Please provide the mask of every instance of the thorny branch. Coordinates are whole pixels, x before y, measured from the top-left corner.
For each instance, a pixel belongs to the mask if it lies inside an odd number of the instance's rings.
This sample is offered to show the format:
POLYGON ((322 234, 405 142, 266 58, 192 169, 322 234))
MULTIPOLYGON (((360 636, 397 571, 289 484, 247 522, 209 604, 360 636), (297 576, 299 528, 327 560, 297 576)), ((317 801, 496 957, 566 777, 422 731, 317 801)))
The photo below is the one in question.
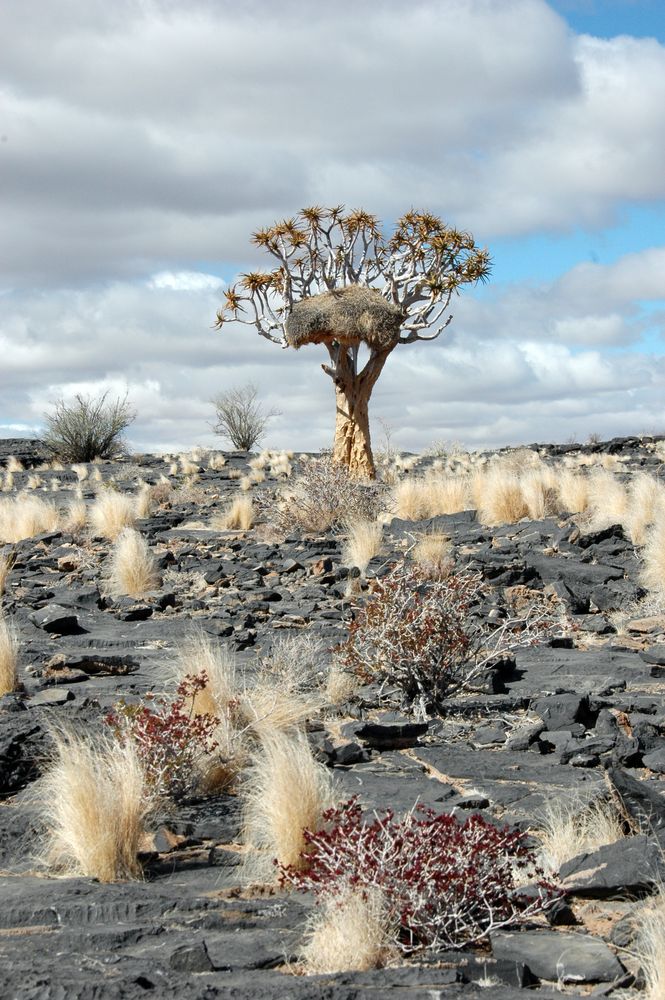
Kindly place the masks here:
POLYGON ((285 333, 286 319, 297 302, 322 292, 354 285, 373 287, 404 313, 400 344, 436 339, 450 323, 452 316, 444 316, 454 295, 462 285, 487 280, 491 265, 488 250, 477 248, 471 235, 447 226, 431 213, 410 211, 398 220, 392 237, 385 239, 375 216, 360 209, 345 214, 344 205, 331 208, 314 207, 303 209, 297 216, 256 232, 253 237, 254 244, 266 250, 278 263, 272 271, 246 273, 226 291, 224 304, 217 314, 216 329, 231 320, 254 326, 261 336, 284 347, 288 346, 285 333), (432 328, 434 332, 426 335, 422 332, 432 328))

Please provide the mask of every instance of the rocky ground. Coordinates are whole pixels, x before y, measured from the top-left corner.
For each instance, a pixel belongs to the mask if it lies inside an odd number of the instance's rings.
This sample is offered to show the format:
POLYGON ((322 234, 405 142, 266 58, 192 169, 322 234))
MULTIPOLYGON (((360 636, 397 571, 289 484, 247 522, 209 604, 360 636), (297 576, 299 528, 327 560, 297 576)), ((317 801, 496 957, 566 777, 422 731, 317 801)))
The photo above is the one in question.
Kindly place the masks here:
MULTIPOLYGON (((237 472, 247 473, 247 455, 234 453, 217 472, 201 465, 193 481, 176 474, 183 490, 137 525, 159 557, 163 586, 142 600, 106 596, 103 579, 108 542, 59 530, 17 543, 2 607, 20 630, 22 693, 0 698, 0 996, 10 998, 133 998, 146 995, 179 998, 354 998, 518 997, 528 986, 537 997, 604 995, 641 984, 632 958, 632 910, 665 878, 665 616, 640 612, 639 559, 619 525, 586 533, 571 516, 486 528, 469 511, 433 519, 452 539, 456 565, 478 569, 498 592, 521 587, 559 597, 575 626, 569 636, 519 651, 486 676, 483 690, 456 694, 417 737, 400 714, 362 700, 310 723, 310 740, 349 794, 357 793, 367 808, 408 810, 416 801, 462 815, 474 812, 530 830, 551 800, 610 791, 622 808, 629 837, 566 863, 559 872, 566 896, 545 921, 523 930, 496 932, 485 950, 420 955, 400 965, 370 972, 301 977, 291 972, 311 899, 271 888, 253 892, 238 885, 239 799, 230 794, 189 801, 154 819, 154 842, 144 881, 104 884, 85 878, 53 878, 35 865, 34 783, 49 752, 52 721, 93 728, 116 699, 163 690, 175 648, 192 622, 231 645, 249 668, 278 636, 309 630, 331 649, 343 639, 353 610, 339 536, 290 534, 275 541, 266 530, 222 531, 209 528, 210 519, 238 489, 237 472)), ((136 490, 137 478, 155 484, 166 469, 160 457, 135 456, 99 466, 103 481, 113 477, 120 490, 136 490)), ((414 531, 425 527, 394 518, 385 526, 382 553, 370 563, 366 576, 381 575, 414 531)), ((29 442, 0 442, 0 467, 11 453, 24 463, 11 488, 20 490, 44 456, 29 442)), ((659 469, 658 458, 636 438, 608 445, 628 459, 624 469, 659 469)), ((79 483, 74 470, 39 471, 48 498, 63 498, 79 483)), ((89 478, 80 483, 85 499, 93 499, 96 484, 89 478)))

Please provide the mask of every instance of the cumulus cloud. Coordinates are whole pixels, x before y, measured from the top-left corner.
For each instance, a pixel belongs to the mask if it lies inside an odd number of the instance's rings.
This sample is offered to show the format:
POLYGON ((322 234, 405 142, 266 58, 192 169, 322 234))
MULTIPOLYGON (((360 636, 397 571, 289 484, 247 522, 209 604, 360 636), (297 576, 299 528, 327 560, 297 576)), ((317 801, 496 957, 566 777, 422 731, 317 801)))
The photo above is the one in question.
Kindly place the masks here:
MULTIPOLYGON (((210 398, 229 386, 255 381, 267 406, 283 411, 269 432, 275 443, 313 449, 331 443, 332 391, 316 350, 279 351, 247 329, 210 330, 223 287, 239 271, 267 263, 249 241, 250 232, 311 202, 363 204, 388 222, 415 204, 473 231, 478 240, 605 226, 626 204, 665 199, 664 151, 665 47, 654 39, 578 37, 544 0, 383 0, 343 0, 331 5, 265 0, 6 0, 0 7, 0 434, 8 427, 38 428, 49 402, 80 390, 129 394, 139 413, 130 435, 138 448, 214 443, 210 398)), ((663 330, 664 246, 654 246, 607 264, 580 263, 549 283, 508 285, 460 298, 447 340, 394 352, 374 395, 373 414, 397 425, 395 441, 403 447, 422 448, 435 436, 491 444, 593 430, 618 432, 655 428, 662 420, 663 361, 645 352, 663 330)))

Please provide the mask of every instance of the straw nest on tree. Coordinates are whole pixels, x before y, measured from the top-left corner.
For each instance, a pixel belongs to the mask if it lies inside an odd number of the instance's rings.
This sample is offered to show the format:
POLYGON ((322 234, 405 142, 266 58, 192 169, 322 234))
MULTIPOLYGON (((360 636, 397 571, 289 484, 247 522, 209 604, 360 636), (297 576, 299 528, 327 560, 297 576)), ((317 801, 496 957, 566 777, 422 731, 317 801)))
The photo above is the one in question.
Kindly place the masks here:
POLYGON ((354 345, 362 342, 371 348, 382 350, 390 349, 396 345, 405 316, 400 309, 386 300, 377 290, 363 286, 351 285, 306 298, 295 304, 286 322, 286 338, 289 345, 297 349, 305 344, 320 343, 333 339, 345 344, 354 345))

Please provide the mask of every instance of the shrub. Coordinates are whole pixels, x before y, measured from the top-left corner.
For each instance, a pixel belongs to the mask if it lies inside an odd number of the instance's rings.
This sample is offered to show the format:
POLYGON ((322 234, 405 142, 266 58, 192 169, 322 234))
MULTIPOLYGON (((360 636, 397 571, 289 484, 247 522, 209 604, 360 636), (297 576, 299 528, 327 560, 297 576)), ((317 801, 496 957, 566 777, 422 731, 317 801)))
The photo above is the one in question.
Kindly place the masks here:
POLYGON ((290 532, 295 527, 307 532, 324 532, 341 528, 348 522, 357 520, 374 521, 380 512, 386 493, 385 488, 375 484, 365 484, 351 477, 345 467, 335 463, 327 457, 310 461, 288 489, 273 504, 269 514, 270 519, 281 531, 290 532))
POLYGON ((186 796, 196 788, 202 771, 202 761, 213 754, 216 748, 214 733, 219 721, 214 715, 195 714, 193 707, 197 694, 205 688, 207 681, 205 674, 185 676, 177 688, 176 697, 170 702, 164 697, 147 697, 151 704, 140 702, 131 704, 121 700, 105 718, 105 722, 120 741, 129 741, 136 749, 142 761, 148 785, 156 791, 176 798, 186 796))
POLYGON ((507 616, 494 626, 475 614, 486 594, 481 575, 471 573, 452 573, 444 579, 431 578, 425 569, 399 562, 375 586, 375 590, 350 625, 348 640, 338 648, 341 661, 365 680, 398 687, 405 701, 424 717, 429 709, 440 707, 446 694, 452 689, 469 684, 487 664, 509 650, 534 643, 554 627, 554 620, 546 608, 526 607, 519 616, 507 616))
POLYGON ((136 414, 125 398, 107 402, 108 392, 95 397, 76 394, 74 403, 68 404, 62 398, 56 402, 52 413, 45 414, 46 425, 44 443, 54 456, 63 461, 78 463, 90 462, 96 458, 109 458, 122 447, 122 432, 134 421, 136 414))
POLYGON ((136 747, 131 743, 103 740, 95 742, 73 733, 56 733, 54 758, 39 782, 39 809, 46 827, 44 861, 61 873, 96 878, 104 882, 141 876, 141 867, 137 857, 145 831, 145 821, 154 805, 154 799, 148 787, 136 747))
POLYGON ((233 388, 219 395, 212 401, 216 411, 216 422, 213 426, 214 432, 228 439, 236 450, 249 451, 263 437, 267 424, 272 417, 280 414, 277 410, 265 411, 257 401, 258 389, 251 383, 244 386, 233 388))
POLYGON ((367 821, 356 797, 323 813, 321 828, 304 830, 305 847, 297 865, 278 864, 281 883, 325 896, 350 886, 359 891, 383 890, 388 908, 388 916, 399 927, 397 943, 405 952, 424 947, 456 949, 485 940, 497 928, 517 925, 545 908, 554 894, 554 888, 540 878, 532 853, 525 843, 524 835, 506 828, 499 829, 476 814, 461 822, 455 817, 418 806, 399 819, 390 810, 367 821), (516 893, 520 871, 536 874, 538 892, 534 895, 516 893))

